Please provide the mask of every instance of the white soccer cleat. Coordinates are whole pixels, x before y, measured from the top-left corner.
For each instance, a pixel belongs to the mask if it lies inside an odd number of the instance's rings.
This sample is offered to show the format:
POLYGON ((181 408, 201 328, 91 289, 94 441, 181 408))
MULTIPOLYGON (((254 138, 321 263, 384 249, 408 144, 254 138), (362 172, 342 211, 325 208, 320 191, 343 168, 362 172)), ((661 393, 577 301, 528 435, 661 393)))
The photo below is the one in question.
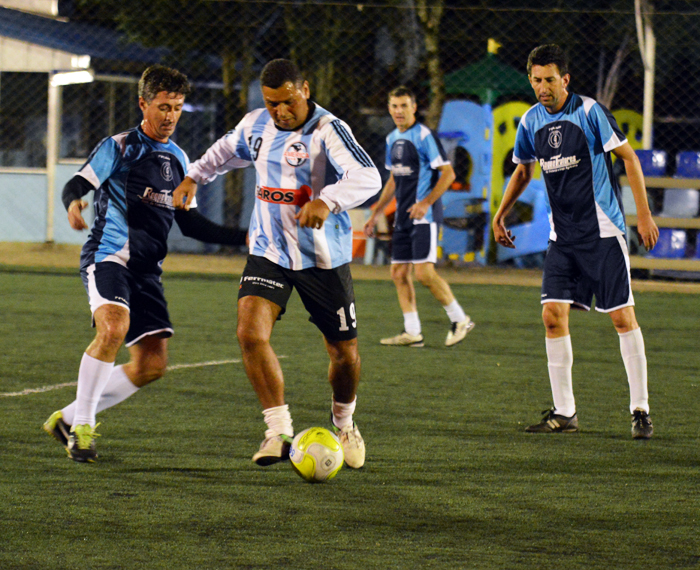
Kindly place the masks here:
POLYGON ((399 346, 420 347, 424 347, 424 338, 422 334, 412 335, 404 331, 397 336, 381 339, 380 344, 387 346, 399 346))
POLYGON ((475 324, 468 315, 465 320, 458 322, 453 322, 451 329, 448 333, 445 342, 445 346, 450 347, 462 341, 470 331, 474 328, 475 324))
POLYGON ((365 446, 364 441, 355 422, 342 428, 338 428, 333 424, 333 430, 339 439, 343 450, 345 463, 349 468, 358 469, 364 465, 365 461, 365 446))
POLYGON ((288 436, 284 435, 277 435, 265 439, 261 444, 258 452, 256 452, 252 458, 252 461, 261 466, 267 466, 289 459, 289 452, 292 439, 288 436))

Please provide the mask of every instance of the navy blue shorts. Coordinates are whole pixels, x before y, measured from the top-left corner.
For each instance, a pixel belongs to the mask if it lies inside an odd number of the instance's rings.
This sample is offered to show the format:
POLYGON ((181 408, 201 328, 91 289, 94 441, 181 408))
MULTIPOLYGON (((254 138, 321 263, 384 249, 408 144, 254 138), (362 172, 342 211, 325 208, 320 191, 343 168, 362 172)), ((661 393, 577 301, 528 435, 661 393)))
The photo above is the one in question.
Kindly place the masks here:
POLYGON ((303 303, 310 316, 309 320, 316 325, 325 337, 331 341, 351 340, 357 337, 357 323, 354 290, 349 264, 345 264, 333 269, 310 268, 296 271, 284 268, 260 256, 249 255, 240 282, 238 299, 251 295, 264 298, 281 307, 280 317, 284 313, 293 288, 296 288, 303 303))
POLYGON ((621 308, 634 305, 631 283, 628 251, 624 236, 597 239, 583 244, 570 245, 560 244, 550 240, 544 263, 541 303, 558 302, 569 303, 580 309, 590 310, 595 295, 595 310, 602 312, 611 312, 621 308))
POLYGON ((428 224, 416 224, 407 229, 395 229, 392 238, 392 263, 437 263, 437 224, 433 222, 428 224))
POLYGON ((170 320, 160 276, 155 274, 138 274, 116 262, 105 261, 88 266, 86 270, 81 270, 81 276, 88 295, 91 311, 94 315, 95 310, 102 305, 111 304, 122 306, 130 311, 130 325, 125 341, 127 347, 134 345, 144 337, 156 334, 162 337, 170 337, 174 333, 170 320))

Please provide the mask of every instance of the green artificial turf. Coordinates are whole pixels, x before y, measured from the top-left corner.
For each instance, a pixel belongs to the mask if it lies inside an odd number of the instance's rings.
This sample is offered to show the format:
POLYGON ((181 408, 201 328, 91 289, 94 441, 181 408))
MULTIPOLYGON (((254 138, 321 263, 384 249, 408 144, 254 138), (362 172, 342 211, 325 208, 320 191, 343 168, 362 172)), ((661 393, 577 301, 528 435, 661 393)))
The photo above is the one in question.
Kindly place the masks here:
MULTIPOLYGON (((363 373, 355 418, 367 443, 367 463, 362 470, 343 469, 330 483, 310 485, 297 476, 287 462, 262 469, 250 461, 265 432, 259 405, 239 362, 173 370, 120 405, 99 414, 98 462, 80 465, 67 459, 65 451, 40 429, 45 418, 74 399, 75 387, 0 398, 0 570, 27 569, 362 569, 700 568, 700 504, 698 298, 690 295, 637 293, 637 316, 644 333, 649 366, 651 414, 656 432, 652 441, 631 440, 627 383, 616 334, 606 314, 573 314, 574 382, 581 432, 576 434, 535 435, 523 432, 551 403, 538 289, 503 285, 452 286, 454 293, 477 324, 464 342, 448 350, 442 345, 449 326, 444 312, 420 285, 417 291, 426 344, 423 349, 381 347, 378 339, 401 332, 402 321, 392 282, 355 282, 363 373)), ((78 276, 14 272, 0 274, 0 393, 74 382, 82 353, 93 336, 85 294, 78 276)), ((241 359, 235 335, 237 279, 165 277, 165 287, 177 335, 170 341, 170 365, 241 359)), ((321 337, 295 295, 272 340, 285 372, 287 398, 297 431, 316 425, 327 426, 330 402, 326 356, 321 337)))

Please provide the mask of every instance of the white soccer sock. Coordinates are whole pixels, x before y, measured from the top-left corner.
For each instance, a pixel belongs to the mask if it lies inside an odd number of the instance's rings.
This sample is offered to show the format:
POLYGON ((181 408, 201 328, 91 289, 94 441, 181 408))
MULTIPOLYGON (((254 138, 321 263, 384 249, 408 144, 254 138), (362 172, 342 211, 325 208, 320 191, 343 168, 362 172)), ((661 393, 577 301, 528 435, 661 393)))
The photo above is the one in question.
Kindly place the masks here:
POLYGON ((97 404, 106 384, 108 383, 114 366, 114 362, 104 362, 96 359, 85 353, 82 358, 79 371, 74 420, 73 426, 78 425, 88 424, 94 427, 96 422, 95 417, 97 404))
MULTIPOLYGON (((126 374, 123 369, 123 365, 119 365, 114 368, 97 404, 96 414, 119 403, 128 398, 138 391, 140 388, 133 384, 126 374)), ((63 421, 72 426, 74 422, 76 402, 76 400, 62 409, 63 421)))
POLYGON ((633 413, 635 409, 639 408, 648 413, 649 409, 647 383, 647 360, 645 354, 645 347, 642 333, 640 327, 631 331, 619 334, 621 354, 627 374, 630 391, 630 412, 633 413))
POLYGON ((456 299, 451 303, 443 307, 451 321, 456 323, 464 321, 467 317, 461 306, 456 299))
POLYGON ((290 437, 294 436, 291 417, 288 406, 289 405, 284 405, 270 408, 263 410, 264 421, 268 427, 265 433, 265 437, 268 438, 278 435, 286 435, 290 437))
POLYGON ((570 417, 576 413, 576 409, 572 386, 572 376, 573 354, 571 339, 570 335, 557 338, 546 338, 546 348, 550 381, 554 403, 554 414, 570 417))
POLYGON ((337 402, 333 397, 332 404, 332 422, 336 427, 341 429, 347 425, 353 425, 353 415, 356 405, 357 397, 351 403, 343 403, 337 402))
POLYGON ((407 313, 403 313, 404 321, 404 329, 407 333, 415 336, 421 334, 421 325, 419 317, 418 312, 411 312, 407 313))

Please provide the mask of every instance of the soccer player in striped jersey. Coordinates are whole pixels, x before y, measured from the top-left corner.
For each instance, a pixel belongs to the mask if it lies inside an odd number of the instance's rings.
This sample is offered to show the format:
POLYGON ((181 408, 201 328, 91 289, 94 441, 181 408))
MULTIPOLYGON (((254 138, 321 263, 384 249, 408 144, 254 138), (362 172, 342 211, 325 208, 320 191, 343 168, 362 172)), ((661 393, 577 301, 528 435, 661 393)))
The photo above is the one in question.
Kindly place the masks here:
POLYGON ((654 432, 649 413, 646 358, 643 337, 635 315, 631 284, 625 222, 619 185, 613 173, 611 153, 623 161, 637 209, 639 234, 648 251, 655 246, 659 233, 648 206, 644 180, 639 160, 609 111, 595 100, 567 91, 570 80, 567 58, 561 47, 551 44, 537 47, 529 55, 527 66, 530 82, 539 101, 523 115, 517 131, 513 160, 517 166, 493 221, 494 238, 501 246, 514 248, 513 236, 504 224, 506 216, 531 179, 537 162, 541 166, 546 186, 551 228, 549 245, 544 264, 541 298, 549 374, 554 404, 539 423, 528 427, 526 431, 535 433, 578 432, 578 421, 572 385, 573 352, 569 327, 570 308, 589 310, 594 296, 596 310, 609 314, 619 337, 621 353, 629 384, 633 439, 649 439, 654 432))
POLYGON ((414 94, 407 87, 401 86, 391 91, 388 98, 389 112, 397 128, 386 137, 386 168, 392 172, 364 229, 367 236, 373 236, 377 217, 396 195, 397 204, 392 241, 392 256, 391 275, 395 284, 404 320, 404 331, 397 336, 381 339, 382 345, 397 346, 424 347, 424 342, 417 307, 412 275, 414 270, 416 277, 442 305, 452 324, 445 341, 446 346, 452 346, 463 340, 475 325, 455 298, 448 283, 436 272, 438 224, 441 220, 441 197, 455 179, 454 171, 436 135, 427 127, 416 120, 417 105, 414 94))
POLYGON ((346 464, 353 468, 361 468, 365 460, 365 444, 353 418, 360 375, 360 359, 357 346, 357 325, 354 294, 349 266, 352 246, 352 227, 346 211, 363 203, 380 190, 381 180, 377 169, 345 123, 310 100, 310 88, 294 63, 283 58, 268 62, 261 74, 261 85, 265 108, 249 112, 235 129, 215 143, 191 168, 174 196, 175 206, 187 208, 196 192, 198 183, 205 183, 230 170, 254 164, 256 171, 256 200, 249 230, 249 255, 239 287, 237 333, 246 372, 258 396, 267 428, 264 440, 252 460, 260 465, 269 465, 287 459, 294 432, 288 406, 285 402, 282 369, 269 342, 275 321, 283 315, 292 290, 296 288, 313 322, 322 332, 330 359, 329 380, 332 390, 332 426, 338 435, 344 450, 346 464))
POLYGON ((54 412, 44 424, 44 429, 66 447, 70 457, 77 462, 93 462, 97 457, 95 442, 96 413, 119 403, 164 374, 167 361, 167 340, 173 333, 161 280, 161 264, 167 252, 167 237, 173 221, 177 222, 184 235, 212 243, 243 244, 246 233, 217 225, 197 213, 196 209, 175 212, 171 194, 186 174, 189 163, 186 153, 170 139, 180 118, 186 94, 190 91, 188 78, 176 70, 156 64, 145 70, 139 83, 139 105, 144 116, 140 126, 105 139, 94 149, 86 162, 65 186, 62 197, 71 227, 76 230, 88 229, 81 212, 89 205, 82 197, 94 190, 95 221, 82 251, 80 272, 88 294, 96 336, 83 355, 79 370, 76 400, 61 410, 54 412), (126 365, 114 366, 118 350, 125 341, 131 359, 126 365))

